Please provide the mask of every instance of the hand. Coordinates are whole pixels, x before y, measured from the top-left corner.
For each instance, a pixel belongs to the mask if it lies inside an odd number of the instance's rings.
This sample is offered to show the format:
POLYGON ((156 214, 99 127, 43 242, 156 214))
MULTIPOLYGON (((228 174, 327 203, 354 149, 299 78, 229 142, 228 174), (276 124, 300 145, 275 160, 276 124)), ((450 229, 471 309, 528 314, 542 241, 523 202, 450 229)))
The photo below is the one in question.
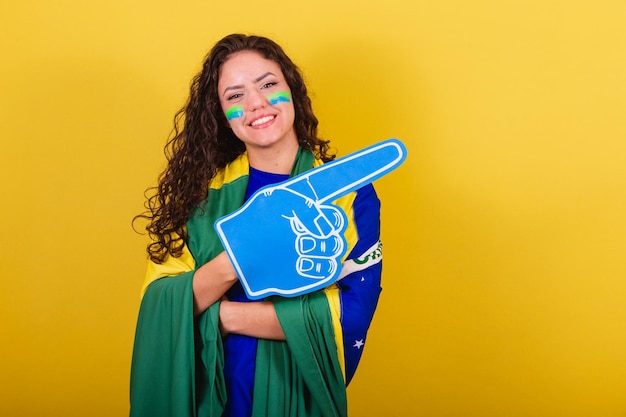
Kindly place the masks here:
POLYGON ((261 189, 251 197, 245 205, 233 213, 218 220, 215 227, 248 296, 253 300, 274 294, 293 296, 323 288, 336 280, 341 270, 341 257, 345 254, 347 246, 343 233, 347 225, 347 218, 343 211, 329 202, 371 182, 399 166, 406 157, 406 150, 400 141, 388 140, 309 171, 282 183, 261 189))

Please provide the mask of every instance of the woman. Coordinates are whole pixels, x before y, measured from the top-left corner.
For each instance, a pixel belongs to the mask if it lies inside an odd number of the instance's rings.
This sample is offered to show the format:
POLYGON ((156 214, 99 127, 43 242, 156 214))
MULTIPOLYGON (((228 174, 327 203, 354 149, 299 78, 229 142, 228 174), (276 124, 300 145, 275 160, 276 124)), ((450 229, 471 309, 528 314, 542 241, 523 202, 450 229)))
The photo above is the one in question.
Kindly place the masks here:
MULTIPOLYGON (((148 231, 153 240, 148 246, 149 264, 137 326, 131 374, 131 416, 346 416, 347 410, 345 389, 356 369, 380 292, 381 256, 379 237, 379 202, 371 184, 334 202, 347 214, 349 224, 345 234, 348 246, 341 280, 325 289, 292 298, 273 297, 256 303, 248 299, 212 225, 217 219, 239 208, 258 188, 281 181, 332 159, 328 142, 317 137, 317 122, 300 71, 279 46, 268 38, 233 34, 221 39, 208 54, 201 72, 194 78, 188 102, 176 115, 173 138, 167 145, 168 164, 160 179, 155 194, 148 199, 148 231)), ((280 259, 262 259, 258 262, 280 262, 280 259)))

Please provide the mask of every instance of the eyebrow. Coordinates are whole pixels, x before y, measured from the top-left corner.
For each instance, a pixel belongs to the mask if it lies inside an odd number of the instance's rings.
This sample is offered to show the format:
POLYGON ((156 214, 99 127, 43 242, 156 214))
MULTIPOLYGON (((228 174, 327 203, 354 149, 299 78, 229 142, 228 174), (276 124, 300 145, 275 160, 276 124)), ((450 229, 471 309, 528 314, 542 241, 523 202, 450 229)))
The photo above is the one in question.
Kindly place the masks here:
MULTIPOLYGON (((275 76, 275 74, 271 72, 266 72, 254 80, 255 83, 260 81, 269 76, 275 76)), ((228 91, 243 88, 243 85, 234 85, 228 87, 224 90, 223 94, 226 94, 228 91)))

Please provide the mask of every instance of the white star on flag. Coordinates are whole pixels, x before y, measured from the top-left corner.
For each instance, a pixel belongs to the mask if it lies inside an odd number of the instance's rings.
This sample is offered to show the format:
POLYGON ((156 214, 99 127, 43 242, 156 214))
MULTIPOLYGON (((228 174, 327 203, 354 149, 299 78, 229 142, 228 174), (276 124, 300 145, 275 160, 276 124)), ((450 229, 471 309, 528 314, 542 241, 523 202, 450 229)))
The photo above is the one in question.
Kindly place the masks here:
POLYGON ((355 347, 358 349, 360 349, 364 344, 364 340, 362 339, 360 340, 356 340, 354 345, 352 346, 355 347))

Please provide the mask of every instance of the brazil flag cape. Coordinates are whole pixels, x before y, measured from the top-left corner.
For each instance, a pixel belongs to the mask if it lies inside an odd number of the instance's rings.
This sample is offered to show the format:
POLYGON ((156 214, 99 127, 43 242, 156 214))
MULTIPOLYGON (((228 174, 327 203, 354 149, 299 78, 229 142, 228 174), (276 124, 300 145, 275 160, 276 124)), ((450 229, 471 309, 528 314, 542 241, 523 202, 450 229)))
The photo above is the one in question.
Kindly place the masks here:
MULTIPOLYGON (((211 306, 205 313, 194 319, 192 281, 194 270, 222 252, 223 248, 213 227, 215 220, 237 209, 243 204, 248 180, 248 157, 244 154, 215 176, 212 181, 207 198, 187 223, 188 249, 193 257, 194 269, 169 277, 155 280, 145 289, 138 317, 132 361, 130 387, 131 417, 218 417, 222 415, 227 398, 223 371, 224 353, 219 327, 219 302, 211 306), (232 175, 228 172, 238 172, 243 174, 232 175)), ((259 340, 258 347, 253 402, 253 416, 341 417, 347 415, 345 382, 340 363, 328 298, 323 290, 293 298, 272 297, 276 311, 287 341, 259 340)), ((295 175, 312 168, 316 160, 311 152, 299 150, 291 175, 295 175)))

